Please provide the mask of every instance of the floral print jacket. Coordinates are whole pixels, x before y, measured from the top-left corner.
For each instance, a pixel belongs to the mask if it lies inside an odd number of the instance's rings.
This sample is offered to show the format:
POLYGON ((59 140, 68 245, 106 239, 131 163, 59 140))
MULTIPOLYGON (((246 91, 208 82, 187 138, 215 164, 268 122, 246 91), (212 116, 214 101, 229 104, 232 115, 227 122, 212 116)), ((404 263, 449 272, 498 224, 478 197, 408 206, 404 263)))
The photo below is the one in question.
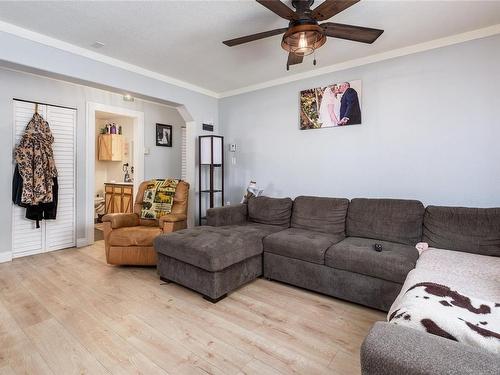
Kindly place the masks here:
POLYGON ((22 197, 21 200, 23 204, 36 205, 40 203, 49 203, 53 201, 53 191, 54 177, 57 177, 57 171, 53 155, 52 145, 54 141, 48 122, 44 120, 40 114, 35 113, 27 126, 19 144, 15 150, 15 157, 23 183, 22 197))

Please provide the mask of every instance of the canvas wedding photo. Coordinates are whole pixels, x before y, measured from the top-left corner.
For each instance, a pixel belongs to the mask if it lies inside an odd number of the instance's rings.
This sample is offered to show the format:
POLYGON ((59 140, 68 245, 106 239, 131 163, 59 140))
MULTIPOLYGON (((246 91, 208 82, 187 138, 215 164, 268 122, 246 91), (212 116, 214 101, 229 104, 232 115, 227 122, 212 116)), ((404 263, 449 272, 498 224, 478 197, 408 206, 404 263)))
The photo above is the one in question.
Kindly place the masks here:
POLYGON ((301 130, 322 128, 361 124, 361 95, 362 87, 361 80, 352 80, 333 84, 328 86, 305 90, 300 92, 300 128, 301 130))

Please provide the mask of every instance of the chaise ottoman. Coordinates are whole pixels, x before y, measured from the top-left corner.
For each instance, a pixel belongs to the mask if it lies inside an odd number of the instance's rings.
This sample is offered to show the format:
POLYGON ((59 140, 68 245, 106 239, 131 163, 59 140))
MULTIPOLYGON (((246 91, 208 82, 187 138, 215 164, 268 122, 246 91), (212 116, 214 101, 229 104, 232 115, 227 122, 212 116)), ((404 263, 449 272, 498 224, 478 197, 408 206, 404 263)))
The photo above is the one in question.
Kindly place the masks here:
POLYGON ((230 292, 262 275, 262 258, 263 248, 262 241, 264 237, 284 229, 277 226, 255 223, 247 223, 240 225, 232 225, 216 227, 206 226, 183 230, 158 236, 153 243, 158 256, 157 270, 162 280, 176 283, 201 293, 209 301, 215 303, 222 299, 230 292))

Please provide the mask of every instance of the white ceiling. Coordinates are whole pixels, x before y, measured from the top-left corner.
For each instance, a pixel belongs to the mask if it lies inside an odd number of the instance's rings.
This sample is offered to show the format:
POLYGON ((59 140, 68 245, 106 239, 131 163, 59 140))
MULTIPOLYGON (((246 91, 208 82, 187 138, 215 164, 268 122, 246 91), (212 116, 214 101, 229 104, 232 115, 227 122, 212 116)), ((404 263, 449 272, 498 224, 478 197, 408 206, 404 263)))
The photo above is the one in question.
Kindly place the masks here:
MULTIPOLYGON (((500 23, 500 1, 374 1, 364 0, 331 19, 332 21, 385 29, 384 34, 372 45, 334 39, 330 39, 317 53, 318 66, 312 67, 312 57, 306 57, 303 64, 291 67, 290 72, 286 71, 285 65, 287 54, 281 49, 279 36, 231 48, 221 44, 223 40, 286 26, 287 22, 252 0, 230 1, 204 1, 122 2, 109 1, 91 2, 0 2, 0 20, 83 47, 120 60, 220 93, 268 81, 346 61, 477 29, 500 23), (90 46, 97 40, 106 44, 103 48, 95 50, 90 46)), ((322 2, 317 0, 315 7, 322 2)))

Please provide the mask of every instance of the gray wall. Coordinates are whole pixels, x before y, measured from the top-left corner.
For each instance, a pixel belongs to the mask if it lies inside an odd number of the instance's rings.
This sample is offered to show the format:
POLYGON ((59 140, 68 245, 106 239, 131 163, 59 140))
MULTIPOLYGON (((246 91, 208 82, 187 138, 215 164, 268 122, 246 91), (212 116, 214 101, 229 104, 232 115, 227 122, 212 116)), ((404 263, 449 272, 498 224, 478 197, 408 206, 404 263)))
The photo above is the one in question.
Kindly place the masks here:
MULTIPOLYGON (((0 182, 0 222, 11 223, 11 174, 13 162, 12 154, 13 146, 13 98, 33 100, 51 104, 69 106, 77 109, 77 239, 85 236, 85 174, 86 148, 85 144, 86 130, 86 102, 95 102, 144 112, 144 141, 145 147, 150 148, 150 154, 145 156, 144 174, 147 179, 157 177, 180 177, 181 169, 181 127, 184 123, 177 110, 166 106, 139 100, 132 102, 123 101, 122 96, 102 90, 9 70, 0 69, 0 168, 4 177, 0 182), (156 122, 173 125, 174 138, 172 148, 156 147, 155 132, 155 126, 156 122)), ((5 240, 0 248, 0 252, 10 251, 10 225, 3 225, 0 229, 0 236, 5 240)))
POLYGON ((144 141, 144 146, 150 150, 149 154, 145 156, 145 179, 173 177, 176 178, 181 178, 181 144, 182 138, 181 127, 186 125, 176 109, 170 108, 152 103, 144 102, 144 109, 145 130, 144 141), (172 147, 160 147, 156 146, 156 123, 168 124, 173 126, 173 134, 172 147))
POLYGON ((231 154, 227 152, 228 167, 226 171, 229 200, 237 202, 250 179, 255 179, 265 190, 265 195, 294 197, 301 194, 346 197, 392 197, 421 199, 425 204, 480 206, 500 206, 500 47, 500 35, 488 38, 425 52, 291 83, 223 99, 220 103, 220 120, 224 130, 225 143, 237 143, 236 164, 231 165, 231 154), (298 127, 298 96, 300 90, 360 78, 363 82, 363 125, 357 126, 301 131, 298 127))
MULTIPOLYGON (((194 149, 196 136, 204 133, 201 128, 202 122, 214 121, 216 132, 218 132, 218 102, 216 98, 137 73, 26 39, 4 32, 0 32, 0 66, 12 67, 29 72, 34 72, 47 76, 119 93, 129 93, 136 97, 149 98, 183 106, 186 121, 192 121, 195 126, 188 126, 188 148, 194 149)), ((44 97, 46 82, 30 92, 22 91, 23 80, 12 82, 8 85, 0 80, 0 91, 9 90, 8 94, 3 96, 0 113, 0 151, 2 170, 5 176, 9 176, 11 169, 11 128, 12 120, 6 111, 11 111, 10 104, 5 104, 5 99, 23 95, 27 99, 44 97)), ((0 195, 5 198, 0 200, 0 213, 4 219, 4 225, 0 226, 0 236, 3 240, 3 244, 0 248, 0 259, 8 259, 3 255, 10 252, 11 234, 10 206, 11 184, 10 178, 0 181, 0 195)), ((75 99, 64 89, 58 93, 61 105, 82 107, 83 103, 75 104, 75 99)), ((84 167, 85 153, 79 151, 77 174, 80 181, 85 181, 86 171, 84 167)), ((83 224, 84 210, 78 210, 77 238, 82 239, 86 233, 83 224)), ((188 175, 196 179, 195 155, 188 155, 188 175)), ((85 150, 85 141, 83 128, 79 128, 78 143, 80 150, 85 150)), ((85 199, 85 189, 80 186, 78 197, 80 208, 85 199)), ((190 211, 195 212, 196 200, 195 194, 190 194, 190 211)), ((121 97, 110 98, 108 104, 117 105, 121 97)), ((89 93, 88 100, 99 102, 100 98, 89 93)), ((158 174, 161 170, 155 169, 150 173, 158 174)), ((80 86, 79 90, 86 90, 84 86, 80 86)), ((145 141, 146 148, 150 140, 145 141)), ((46 101, 54 102, 47 97, 46 101)))
MULTIPOLYGON (((196 136, 202 133, 201 122, 215 121, 217 133, 224 132, 226 144, 237 142, 236 164, 232 166, 229 152, 226 165, 228 200, 235 202, 240 200, 244 188, 250 179, 256 179, 271 196, 295 196, 301 194, 353 197, 357 196, 418 198, 427 203, 478 206, 500 206, 500 120, 500 97, 497 92, 500 85, 500 37, 496 36, 326 75, 220 100, 148 77, 9 34, 0 31, 0 65, 18 67, 71 81, 184 105, 197 126, 187 141, 193 144, 196 136), (352 79, 363 79, 363 125, 342 128, 298 131, 298 91, 304 89, 352 79)), ((120 95, 25 74, 0 71, 0 164, 5 178, 0 183, 0 213, 4 224, 0 228, 0 236, 3 240, 0 253, 10 251, 11 226, 10 211, 12 144, 12 97, 21 97, 79 108, 78 127, 78 150, 85 150, 84 129, 85 101, 92 101, 138 109, 132 105, 123 103, 120 95)), ((146 129, 145 146, 152 150, 148 159, 157 160, 163 157, 154 146, 154 134, 146 129)), ((163 174, 162 164, 146 162, 146 178, 163 174)), ((85 181, 85 151, 78 152, 78 181, 85 181)), ((78 210, 78 237, 84 237, 83 209, 78 210)), ((80 208, 84 204, 85 190, 79 184, 78 199, 80 208)), ((152 118, 146 118, 146 123, 157 122, 152 118)))

